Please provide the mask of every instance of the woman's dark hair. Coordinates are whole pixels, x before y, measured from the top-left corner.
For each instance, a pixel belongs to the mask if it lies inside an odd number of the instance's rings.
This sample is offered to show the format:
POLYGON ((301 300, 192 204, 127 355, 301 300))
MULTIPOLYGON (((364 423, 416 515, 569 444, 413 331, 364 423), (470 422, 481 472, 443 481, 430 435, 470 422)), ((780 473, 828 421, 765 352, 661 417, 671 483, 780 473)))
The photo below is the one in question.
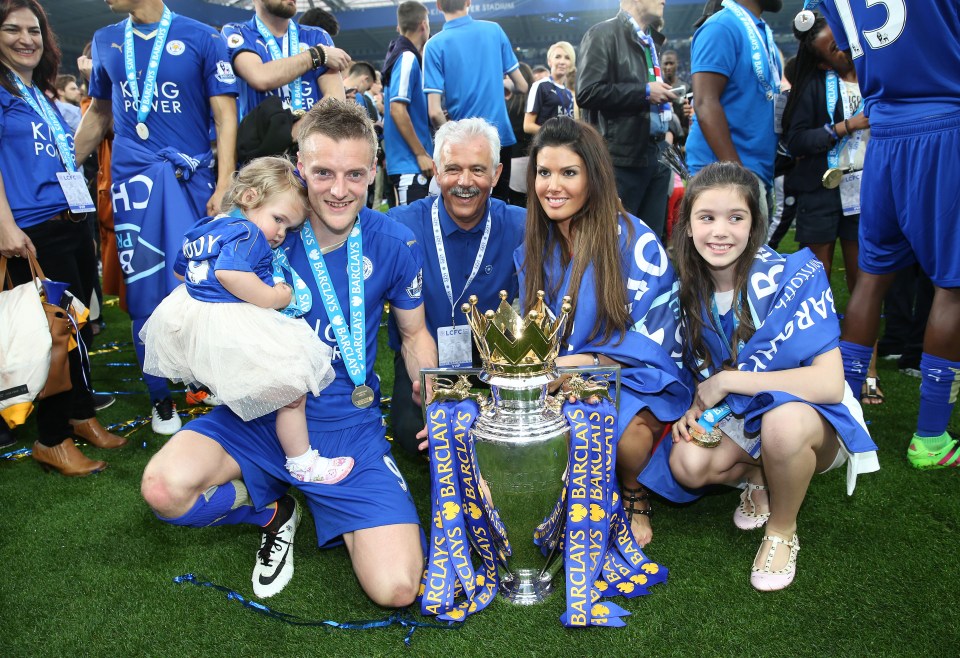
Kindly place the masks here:
POLYGON ((796 106, 802 96, 802 92, 806 85, 815 80, 821 80, 823 73, 818 67, 822 60, 813 47, 813 42, 828 25, 826 19, 818 13, 814 12, 815 19, 813 25, 808 30, 801 32, 794 26, 794 35, 799 43, 798 50, 795 59, 794 69, 788 78, 792 85, 784 111, 782 119, 782 134, 786 134, 791 123, 796 106))
MULTIPOLYGON (((732 353, 735 361, 738 342, 747 342, 755 331, 747 299, 750 270, 753 264, 755 255, 762 246, 766 236, 766 220, 761 211, 758 179, 739 164, 729 162, 716 162, 705 167, 688 182, 672 235, 673 258, 679 282, 680 320, 684 338, 684 361, 695 373, 700 370, 699 364, 708 363, 710 356, 703 339, 704 329, 711 321, 702 312, 710 308, 714 286, 709 267, 697 250, 690 235, 693 207, 700 195, 708 190, 730 188, 742 196, 751 215, 751 223, 747 247, 734 266, 734 308, 738 324, 733 339, 732 353)), ((720 368, 723 364, 713 363, 713 367, 720 368)))
MULTIPOLYGON (((546 266, 558 266, 562 271, 573 261, 569 290, 576 295, 587 267, 593 267, 597 316, 588 338, 590 342, 602 335, 602 342, 609 342, 614 335, 624 332, 630 323, 619 238, 618 217, 625 213, 617 195, 613 167, 606 144, 598 132, 591 126, 568 117, 556 117, 545 122, 532 140, 527 173, 527 194, 533 194, 536 186, 538 153, 545 147, 566 147, 582 159, 587 192, 583 208, 570 220, 569 231, 574 244, 565 244, 561 235, 538 201, 531 200, 527 205, 527 213, 524 254, 525 286, 523 293, 528 312, 537 299, 537 290, 548 290, 546 279, 546 266), (551 262, 558 256, 560 263, 551 262)), ((551 283, 549 294, 555 298, 560 292, 561 279, 551 283)), ((575 318, 579 299, 573 298, 571 315, 575 318)), ((632 227, 629 228, 628 244, 633 240, 632 227)))
MULTIPOLYGON (((10 13, 19 9, 28 9, 37 17, 43 44, 43 52, 40 60, 33 73, 33 84, 46 94, 56 94, 55 83, 58 73, 61 57, 61 53, 55 36, 51 29, 45 12, 37 0, 0 0, 0 24, 5 22, 10 13)), ((0 61, 0 85, 12 94, 20 96, 16 86, 9 78, 10 70, 4 63, 0 61)))

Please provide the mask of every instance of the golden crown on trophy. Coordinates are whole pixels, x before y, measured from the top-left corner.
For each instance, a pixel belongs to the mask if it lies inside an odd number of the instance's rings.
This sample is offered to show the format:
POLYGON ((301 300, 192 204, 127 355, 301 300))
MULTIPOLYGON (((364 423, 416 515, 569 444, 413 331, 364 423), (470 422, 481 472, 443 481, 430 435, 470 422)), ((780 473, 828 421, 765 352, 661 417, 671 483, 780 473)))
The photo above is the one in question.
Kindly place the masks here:
POLYGON ((544 301, 544 291, 538 291, 537 300, 525 319, 508 303, 506 291, 500 291, 500 303, 497 311, 489 310, 482 314, 477 309, 477 296, 471 296, 468 303, 462 305, 461 310, 465 313, 487 374, 527 377, 550 374, 554 371, 559 345, 571 310, 570 297, 563 297, 560 316, 555 317, 544 301))

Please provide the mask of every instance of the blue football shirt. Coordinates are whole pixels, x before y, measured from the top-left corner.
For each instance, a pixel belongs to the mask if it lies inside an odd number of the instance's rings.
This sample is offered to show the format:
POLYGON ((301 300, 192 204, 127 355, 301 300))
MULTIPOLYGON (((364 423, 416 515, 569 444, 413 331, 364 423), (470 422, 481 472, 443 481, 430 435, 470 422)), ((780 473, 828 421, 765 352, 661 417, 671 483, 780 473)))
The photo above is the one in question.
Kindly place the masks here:
POLYGON ((272 250, 261 230, 249 220, 231 216, 222 216, 202 218, 196 226, 184 235, 183 247, 176 257, 174 271, 184 277, 190 296, 199 301, 236 303, 242 301, 224 288, 215 275, 217 270, 226 270, 252 272, 266 284, 273 287, 272 250))
MULTIPOLYGON (((389 216, 412 231, 424 254, 423 291, 427 328, 436 340, 438 327, 449 326, 453 318, 459 326, 466 323, 465 315, 459 310, 472 294, 478 296, 478 307, 482 312, 499 307, 499 290, 506 290, 510 301, 518 296, 518 281, 513 259, 513 252, 523 241, 526 213, 525 209, 491 198, 488 207, 491 218, 491 234, 477 274, 468 288, 464 289, 475 262, 485 227, 486 217, 470 230, 461 229, 449 216, 441 199, 437 207, 455 306, 453 311, 443 283, 432 225, 432 206, 437 197, 430 197, 390 209, 389 216)), ((389 327, 390 347, 396 351, 400 349, 400 336, 392 317, 389 327)))
MULTIPOLYGON (((774 130, 774 102, 767 99, 754 71, 751 55, 751 48, 743 25, 732 11, 724 9, 709 18, 694 34, 691 52, 691 73, 709 72, 723 75, 729 80, 719 100, 727 117, 734 118, 728 121, 731 139, 743 165, 770 185, 773 181, 774 165, 778 138, 774 130)), ((692 173, 717 160, 694 115, 686 143, 687 163, 692 173)), ((760 35, 764 33, 765 23, 760 19, 755 20, 760 35)), ((778 62, 782 68, 778 53, 778 62)))
MULTIPOLYGON (((92 50, 93 66, 89 92, 92 97, 112 101, 115 134, 144 144, 147 149, 157 151, 168 146, 188 155, 202 154, 210 149, 210 96, 236 95, 236 81, 223 39, 216 30, 192 19, 174 14, 158 69, 156 90, 151 111, 146 121, 150 137, 142 143, 136 132, 138 101, 133 98, 126 79, 124 60, 124 28, 128 19, 101 29, 94 34, 92 50)), ((157 24, 134 24, 134 43, 138 86, 142 94, 144 77, 153 47, 157 24)), ((122 149, 113 153, 114 159, 124 158, 122 149)))
MULTIPOLYGON (((222 30, 231 62, 240 52, 252 52, 265 62, 272 61, 269 50, 257 28, 255 17, 244 23, 233 23, 225 25, 222 30)), ((290 94, 289 85, 268 92, 260 92, 249 85, 240 77, 238 81, 239 93, 239 115, 241 119, 263 101, 268 95, 279 95, 283 101, 285 108, 290 106, 290 94)), ((304 110, 308 110, 322 98, 318 82, 319 77, 328 71, 327 67, 322 67, 301 75, 301 87, 303 96, 304 110)), ((303 52, 313 46, 334 46, 333 40, 323 28, 298 25, 299 52, 303 52)), ((289 56, 287 37, 276 40, 285 56, 289 56)))
MULTIPOLYGON (((57 173, 65 171, 50 127, 24 100, 0 87, 0 167, 7 199, 17 226, 23 229, 39 224, 60 212, 69 208, 57 178, 57 173)), ((73 148, 73 137, 69 128, 54 110, 66 133, 68 142, 73 148)))
POLYGON ((928 0, 908 6, 906 0, 885 0, 867 3, 862 0, 826 0, 819 8, 829 22, 839 49, 851 49, 860 87, 866 102, 865 113, 870 117, 871 125, 900 124, 928 117, 960 111, 960 16, 956 0, 928 0), (839 8, 847 10, 841 15, 839 8))
POLYGON ((429 94, 444 94, 448 113, 451 119, 456 120, 472 117, 483 117, 497 128, 503 147, 517 143, 507 114, 502 78, 520 66, 508 38, 500 26, 488 21, 474 21, 470 15, 445 22, 442 30, 427 42, 424 49, 424 93, 429 94))
MULTIPOLYGON (((379 380, 374 372, 377 350, 378 333, 384 304, 388 302, 396 308, 408 310, 421 306, 422 262, 421 250, 410 230, 380 213, 363 207, 359 216, 362 235, 366 333, 366 384, 375 391, 375 403, 366 409, 358 409, 350 402, 354 386, 347 372, 304 249, 300 232, 288 234, 282 248, 286 251, 290 264, 307 285, 313 296, 312 309, 303 317, 322 340, 332 347, 335 379, 318 397, 308 396, 306 412, 309 420, 322 421, 325 431, 354 426, 380 418, 379 404, 380 400, 379 380)), ((347 265, 347 247, 343 246, 323 256, 342 308, 346 307, 348 286, 347 265)))
MULTIPOLYGON (((405 105, 415 132, 428 155, 433 156, 433 140, 430 129, 426 98, 423 92, 423 82, 422 73, 415 54, 405 50, 394 65, 390 78, 390 83, 384 90, 384 96, 390 104, 401 103, 405 105)), ((389 104, 384 113, 384 137, 383 141, 388 175, 419 174, 420 170, 416 157, 400 133, 390 113, 389 104)))

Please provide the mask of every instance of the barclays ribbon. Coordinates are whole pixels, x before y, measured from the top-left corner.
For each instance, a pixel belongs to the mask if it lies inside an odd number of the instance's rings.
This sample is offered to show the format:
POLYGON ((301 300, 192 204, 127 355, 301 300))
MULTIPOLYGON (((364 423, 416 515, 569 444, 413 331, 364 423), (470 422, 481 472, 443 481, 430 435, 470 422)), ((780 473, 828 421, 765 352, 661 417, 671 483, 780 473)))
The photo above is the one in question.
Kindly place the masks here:
POLYGON ((759 29, 753 19, 744 8, 733 0, 723 0, 722 6, 732 12, 741 22, 746 32, 751 48, 751 60, 756 78, 768 101, 773 101, 776 94, 780 92, 780 85, 781 79, 778 52, 771 29, 764 23, 765 31, 761 36, 759 29), (764 58, 768 69, 764 70, 764 58))
POLYGON ((567 627, 602 626, 623 626, 630 613, 618 605, 601 599, 613 595, 623 595, 629 598, 647 594, 647 586, 665 581, 668 571, 647 558, 636 544, 625 516, 614 476, 617 416, 611 401, 605 400, 598 405, 588 404, 581 401, 564 404, 564 414, 571 426, 571 445, 567 487, 568 509, 563 543, 567 584, 567 607, 560 620, 567 627))
POLYGON ((156 84, 159 64, 167 37, 174 15, 168 8, 164 7, 155 38, 144 79, 143 91, 141 96, 137 78, 132 18, 128 18, 124 27, 124 60, 125 72, 129 90, 137 111, 137 117, 138 125, 144 125, 151 111, 151 107, 156 90, 156 84))
MULTIPOLYGON (((263 23, 259 17, 255 17, 256 26, 269 52, 272 61, 279 61, 285 57, 274 36, 263 23)), ((283 39, 287 57, 295 56, 300 53, 299 34, 297 24, 291 19, 288 23, 287 33, 283 39)), ((298 115, 304 111, 303 104, 302 77, 298 76, 287 85, 291 99, 290 109, 298 115)))
POLYGON ((272 270, 275 283, 284 282, 290 284, 293 291, 291 302, 281 312, 291 317, 302 317, 312 309, 312 294, 309 288, 290 263, 285 251, 280 246, 273 250, 272 270), (290 282, 286 280, 285 272, 290 273, 290 282))
POLYGON ((466 400, 459 402, 433 402, 428 409, 427 420, 431 468, 432 517, 433 523, 428 560, 421 592, 421 611, 447 621, 461 621, 471 614, 483 610, 496 597, 498 579, 494 537, 489 527, 474 463, 469 432, 479 411, 476 401, 466 400), (482 565, 480 574, 474 567, 472 555, 474 551, 479 555, 482 565))
POLYGON ((348 305, 350 315, 349 324, 345 317, 316 238, 309 221, 304 224, 301 230, 303 246, 307 256, 331 326, 338 344, 346 370, 352 382, 358 387, 363 386, 367 376, 365 343, 366 341, 362 238, 359 218, 349 235, 347 243, 348 305))

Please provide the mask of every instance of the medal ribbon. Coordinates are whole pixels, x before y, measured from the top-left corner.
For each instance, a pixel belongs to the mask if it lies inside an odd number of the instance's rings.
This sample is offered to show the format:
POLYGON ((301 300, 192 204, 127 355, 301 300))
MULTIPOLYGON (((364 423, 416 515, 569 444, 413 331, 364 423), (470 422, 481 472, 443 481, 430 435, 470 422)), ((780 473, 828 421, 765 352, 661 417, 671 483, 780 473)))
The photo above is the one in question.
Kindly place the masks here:
POLYGON ((138 86, 134 44, 132 19, 128 17, 124 29, 124 63, 127 82, 135 106, 138 106, 137 115, 137 123, 144 123, 149 115, 156 90, 156 83, 159 64, 172 20, 174 14, 164 5, 164 10, 158 26, 147 69, 144 78, 143 92, 141 96, 138 86))
POLYGON ((8 76, 16 85, 24 101, 31 107, 33 111, 41 117, 51 130, 61 160, 67 172, 72 173, 76 172, 76 168, 74 150, 68 141, 67 134, 46 97, 41 93, 36 97, 36 87, 32 85, 28 89, 19 77, 11 72, 8 76))
POLYGON ((290 304, 280 312, 291 317, 302 317, 312 309, 312 294, 308 287, 290 263, 284 250, 279 246, 273 250, 273 258, 272 265, 274 282, 287 282, 284 272, 289 272, 293 294, 290 304))
POLYGON ((776 47, 772 32, 768 25, 764 24, 765 34, 761 35, 758 27, 750 14, 741 6, 733 0, 723 0, 722 6, 730 10, 742 23, 746 31, 751 48, 751 59, 756 77, 768 101, 772 101, 776 93, 780 93, 780 82, 781 78, 776 47), (764 70, 764 58, 767 65, 767 71, 764 70), (767 72, 772 80, 767 81, 767 72))
MULTIPOLYGON (((848 119, 862 111, 864 106, 864 101, 862 97, 854 113, 850 113, 850 103, 845 85, 833 70, 827 70, 826 75, 826 102, 828 115, 832 120, 838 101, 838 92, 841 101, 844 119, 848 119)), ((839 168, 840 154, 851 135, 846 135, 837 141, 828 153, 828 168, 833 169, 839 168)), ((851 166, 863 140, 863 130, 856 130, 849 152, 851 166)))
MULTIPOLYGON (((259 17, 255 17, 257 29, 262 37, 273 61, 279 61, 285 57, 274 36, 268 30, 259 17)), ((297 24, 291 19, 288 23, 287 33, 283 40, 286 47, 287 56, 293 56, 299 54, 300 50, 299 33, 297 24)), ((291 104, 290 109, 296 112, 303 111, 302 76, 297 76, 287 87, 290 94, 291 104)))
POLYGON ((455 326, 456 305, 467 291, 479 270, 487 247, 491 231, 492 223, 489 199, 487 203, 487 216, 484 230, 476 257, 470 274, 461 292, 455 300, 453 296, 452 286, 439 218, 439 196, 434 202, 432 208, 432 226, 441 274, 446 293, 451 306, 451 324, 455 326))
POLYGON ((326 312, 340 349, 344 365, 351 380, 357 388, 365 384, 367 374, 365 346, 366 334, 365 319, 362 236, 359 217, 348 237, 347 246, 347 266, 350 319, 348 324, 343 312, 318 243, 309 221, 304 224, 301 230, 303 245, 326 312))

